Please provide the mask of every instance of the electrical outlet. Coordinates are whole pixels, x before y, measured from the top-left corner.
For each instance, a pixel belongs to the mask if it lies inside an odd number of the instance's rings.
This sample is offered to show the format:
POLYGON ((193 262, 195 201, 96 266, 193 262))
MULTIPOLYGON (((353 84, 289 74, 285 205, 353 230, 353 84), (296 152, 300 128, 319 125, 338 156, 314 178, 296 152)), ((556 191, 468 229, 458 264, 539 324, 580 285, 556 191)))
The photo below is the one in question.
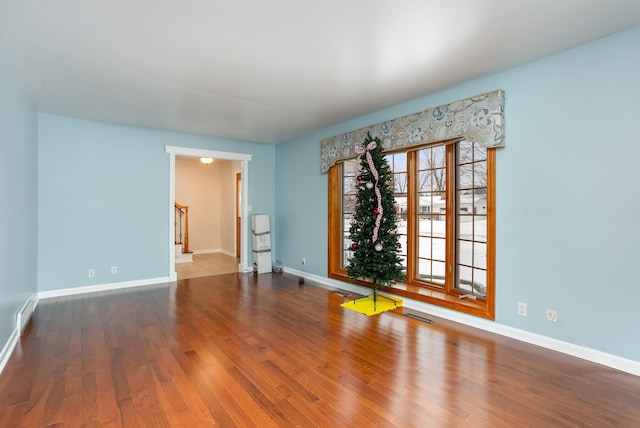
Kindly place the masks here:
POLYGON ((547 309, 547 320, 551 322, 557 322, 557 311, 553 309, 547 309))
POLYGON ((116 275, 117 273, 117 268, 116 266, 112 266, 111 269, 111 275, 116 275))
POLYGON ((306 259, 307 258, 303 257, 302 256, 301 263, 303 266, 306 265, 306 259))
POLYGON ((95 270, 93 269, 89 269, 88 272, 88 277, 91 278, 95 277, 95 270))
POLYGON ((527 304, 525 303, 518 302, 517 311, 518 315, 521 316, 526 317, 527 315, 527 304))

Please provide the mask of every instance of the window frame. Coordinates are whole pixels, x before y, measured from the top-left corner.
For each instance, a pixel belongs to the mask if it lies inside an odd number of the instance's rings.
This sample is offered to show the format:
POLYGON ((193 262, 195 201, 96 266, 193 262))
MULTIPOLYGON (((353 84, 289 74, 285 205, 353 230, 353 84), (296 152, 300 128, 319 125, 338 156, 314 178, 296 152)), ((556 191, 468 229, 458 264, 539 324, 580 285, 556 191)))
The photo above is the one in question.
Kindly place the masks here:
MULTIPOLYGON (((407 281, 390 287, 379 288, 386 292, 488 319, 495 320, 495 203, 496 199, 495 184, 495 167, 496 157, 494 148, 486 148, 487 162, 487 213, 486 295, 484 299, 459 298, 464 294, 453 286, 453 273, 447 269, 446 287, 431 287, 413 280, 416 276, 417 262, 416 248, 418 236, 416 221, 408 221, 407 255, 416 261, 407 263, 407 281)), ((342 246, 343 229, 342 196, 343 185, 342 180, 343 162, 338 162, 328 170, 328 276, 333 279, 369 287, 372 283, 360 279, 351 281, 342 266, 343 251, 342 246)), ((451 208, 447 214, 447 254, 455 253, 457 237, 453 235, 457 212, 451 208)), ((417 195, 415 179, 417 156, 407 156, 408 192, 417 195)), ((386 153, 415 151, 428 146, 456 144, 464 139, 457 138, 451 140, 435 142, 386 153)), ((419 198, 410 197, 407 206, 408 216, 418 216, 417 206, 419 198)), ((456 189, 448 186, 446 195, 448 206, 453 207, 450 203, 456 196, 456 189)), ((453 183, 451 180, 456 173, 455 162, 447 170, 447 181, 453 183)), ((454 271, 458 270, 458 262, 455 261, 454 271)))

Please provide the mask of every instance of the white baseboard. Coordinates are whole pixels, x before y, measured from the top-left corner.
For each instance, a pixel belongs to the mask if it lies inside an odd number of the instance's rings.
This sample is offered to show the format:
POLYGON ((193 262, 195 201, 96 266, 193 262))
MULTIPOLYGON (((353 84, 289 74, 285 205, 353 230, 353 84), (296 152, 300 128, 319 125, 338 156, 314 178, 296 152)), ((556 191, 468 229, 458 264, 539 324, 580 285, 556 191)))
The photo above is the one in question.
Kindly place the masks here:
MULTIPOLYGON (((402 297, 404 301, 403 306, 408 308, 473 327, 559 352, 609 367, 638 376, 640 376, 640 362, 628 359, 604 352, 515 328, 504 325, 488 320, 450 310, 415 300, 402 297)), ((294 269, 284 267, 284 271, 310 280, 328 288, 345 290, 365 295, 371 292, 369 288, 327 278, 294 269)))
POLYGON ((218 253, 222 253, 229 256, 233 257, 237 257, 236 256, 235 252, 230 251, 223 249, 204 249, 202 250, 193 250, 193 254, 199 254, 218 253))
POLYGON ((10 357, 18 342, 20 335, 17 326, 13 331, 9 338, 7 342, 0 353, 0 374, 3 371, 10 357))
POLYGON ((92 286, 79 287, 55 290, 38 292, 38 299, 45 299, 64 296, 68 296, 80 294, 114 290, 135 287, 175 282, 175 271, 174 274, 168 277, 164 277, 113 283, 103 284, 92 286))

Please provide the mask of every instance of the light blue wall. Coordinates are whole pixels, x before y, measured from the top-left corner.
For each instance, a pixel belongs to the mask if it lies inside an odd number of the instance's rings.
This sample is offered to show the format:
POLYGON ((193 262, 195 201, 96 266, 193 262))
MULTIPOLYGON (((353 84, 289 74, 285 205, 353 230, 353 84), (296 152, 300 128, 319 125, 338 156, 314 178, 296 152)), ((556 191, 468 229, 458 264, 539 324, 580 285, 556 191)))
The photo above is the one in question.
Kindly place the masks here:
POLYGON ((624 32, 515 68, 379 111, 277 146, 277 255, 286 266, 323 276, 327 273, 327 177, 320 174, 320 140, 350 130, 500 88, 506 92, 506 148, 497 151, 497 223, 496 322, 634 360, 640 362, 640 343, 638 336, 640 290, 639 286, 640 224, 635 214, 640 212, 640 143, 637 130, 640 93, 640 54, 640 26, 624 32), (529 317, 516 316, 517 301, 528 303, 529 317), (546 320, 546 308, 558 310, 558 322, 554 324, 546 320), (299 260, 307 257, 307 264, 303 269, 299 260))
POLYGON ((43 291, 165 277, 169 276, 169 184, 169 156, 165 151, 165 145, 179 146, 231 152, 253 154, 249 165, 249 202, 253 207, 253 212, 274 215, 275 183, 275 148, 271 145, 234 141, 50 115, 40 113, 38 117, 39 193, 39 239, 38 290, 43 291), (118 266, 118 275, 110 275, 110 266, 118 266), (88 278, 88 268, 95 268, 95 278, 88 278))
POLYGON ((2 204, 0 215, 0 351, 8 340, 16 325, 16 314, 21 304, 36 291, 37 283, 37 120, 35 109, 7 55, 0 47, 0 200, 2 204))

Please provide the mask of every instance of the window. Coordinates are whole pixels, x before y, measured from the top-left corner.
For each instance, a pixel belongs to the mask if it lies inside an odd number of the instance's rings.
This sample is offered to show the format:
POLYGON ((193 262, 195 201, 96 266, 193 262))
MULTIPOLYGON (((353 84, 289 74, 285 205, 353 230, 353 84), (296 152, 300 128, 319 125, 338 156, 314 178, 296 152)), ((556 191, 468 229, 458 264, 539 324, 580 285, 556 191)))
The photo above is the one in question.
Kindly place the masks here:
MULTIPOLYGON (((398 208, 400 241, 403 251, 401 255, 407 272, 406 281, 385 291, 487 318, 494 319, 494 218, 493 220, 495 151, 467 141, 454 140, 410 148, 405 151, 389 153, 387 159, 392 169, 395 201, 398 208)), ((329 276, 335 279, 348 280, 344 267, 351 256, 351 244, 348 231, 354 210, 356 177, 355 160, 351 159, 335 165, 329 173, 329 276)))

